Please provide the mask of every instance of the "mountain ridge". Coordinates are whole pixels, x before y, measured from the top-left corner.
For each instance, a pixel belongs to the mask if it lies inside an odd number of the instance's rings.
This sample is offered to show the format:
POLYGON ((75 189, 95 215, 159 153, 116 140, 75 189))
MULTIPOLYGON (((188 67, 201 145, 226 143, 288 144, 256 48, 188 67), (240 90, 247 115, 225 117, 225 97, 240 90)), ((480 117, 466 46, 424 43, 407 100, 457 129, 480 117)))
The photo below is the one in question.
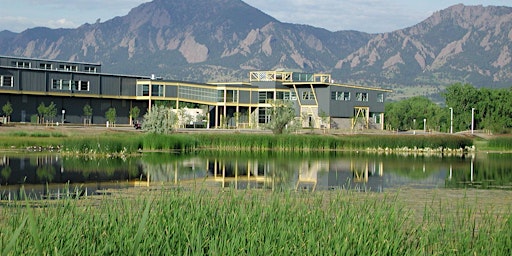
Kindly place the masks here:
POLYGON ((467 6, 460 4, 436 12, 428 18, 414 26, 385 33, 370 34, 351 30, 333 32, 307 25, 284 23, 239 0, 177 0, 173 1, 156 0, 136 6, 127 15, 113 18, 104 22, 86 23, 75 29, 32 28, 19 33, 0 31, 0 54, 18 56, 102 63, 106 72, 146 75, 155 73, 165 78, 199 82, 214 81, 246 80, 248 71, 259 70, 287 69, 330 73, 337 82, 392 88, 395 92, 395 99, 412 95, 423 95, 436 98, 447 85, 456 82, 471 83, 478 87, 501 87, 512 86, 511 50, 512 32, 512 8, 495 6, 467 6))

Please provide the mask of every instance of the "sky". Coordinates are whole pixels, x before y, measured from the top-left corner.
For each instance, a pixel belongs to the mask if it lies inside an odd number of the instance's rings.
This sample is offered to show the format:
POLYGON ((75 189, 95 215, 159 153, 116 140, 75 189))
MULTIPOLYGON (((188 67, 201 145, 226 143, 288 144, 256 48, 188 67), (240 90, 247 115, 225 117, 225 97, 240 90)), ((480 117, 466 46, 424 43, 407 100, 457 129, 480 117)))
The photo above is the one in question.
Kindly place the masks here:
MULTIPOLYGON (((460 3, 467 5, 483 5, 512 6, 512 0, 243 0, 248 4, 255 7, 282 22, 305 24, 327 29, 331 31, 350 30, 372 33, 388 32, 409 27, 421 22, 437 11, 441 10, 460 3)), ((94 23, 99 19, 104 22, 117 16, 124 16, 133 8, 149 0, 0 0, 0 31, 7 30, 15 32, 20 32, 26 29, 40 26, 54 28, 76 28, 85 23, 94 23)))

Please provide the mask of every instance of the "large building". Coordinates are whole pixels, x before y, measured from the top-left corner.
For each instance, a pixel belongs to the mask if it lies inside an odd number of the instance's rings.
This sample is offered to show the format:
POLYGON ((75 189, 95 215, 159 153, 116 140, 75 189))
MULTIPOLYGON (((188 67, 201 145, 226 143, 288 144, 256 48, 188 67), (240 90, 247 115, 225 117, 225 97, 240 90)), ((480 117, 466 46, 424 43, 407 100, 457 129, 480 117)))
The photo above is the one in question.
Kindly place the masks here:
POLYGON ((255 128, 269 121, 269 111, 272 100, 288 100, 293 101, 298 119, 303 127, 345 129, 383 129, 385 97, 389 90, 378 88, 348 85, 335 83, 329 74, 318 74, 283 71, 258 71, 250 72, 248 82, 212 83, 199 83, 165 80, 150 76, 133 76, 102 73, 100 64, 0 56, 0 108, 10 101, 14 111, 11 116, 12 122, 34 122, 38 114, 37 108, 42 103, 48 106, 52 101, 58 109, 56 120, 64 120, 69 123, 83 123, 84 117, 83 106, 88 105, 93 108, 92 124, 106 124, 105 112, 114 107, 117 115, 116 124, 130 124, 130 109, 136 105, 141 111, 141 115, 150 110, 152 105, 158 101, 179 109, 184 106, 203 109, 206 114, 194 120, 186 120, 192 123, 207 121, 205 126, 213 128, 255 128))

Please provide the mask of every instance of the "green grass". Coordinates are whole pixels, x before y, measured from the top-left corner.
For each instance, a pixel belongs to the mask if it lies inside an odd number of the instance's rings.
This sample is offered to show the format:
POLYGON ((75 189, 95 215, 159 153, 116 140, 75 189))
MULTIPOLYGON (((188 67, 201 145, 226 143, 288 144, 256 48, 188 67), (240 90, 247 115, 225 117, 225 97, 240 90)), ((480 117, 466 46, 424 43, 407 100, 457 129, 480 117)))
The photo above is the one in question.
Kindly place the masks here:
POLYGON ((13 203, 7 207, 0 207, 0 255, 232 255, 509 255, 512 247, 512 215, 508 212, 500 217, 489 211, 476 212, 459 200, 452 205, 452 210, 440 209, 434 201, 426 206, 420 219, 394 195, 359 194, 345 191, 322 193, 260 193, 256 191, 192 191, 156 191, 151 195, 127 196, 118 198, 104 197, 100 200, 67 200, 32 203, 13 203))
POLYGON ((57 133, 37 133, 29 134, 22 132, 0 137, 0 148, 24 148, 32 146, 61 148, 63 152, 74 154, 128 154, 140 151, 173 151, 188 152, 200 150, 233 151, 259 152, 268 151, 294 152, 303 153, 317 151, 372 150, 406 150, 429 149, 435 150, 454 149, 463 149, 473 145, 473 141, 465 137, 453 135, 343 135, 345 136, 296 134, 290 135, 250 134, 234 134, 202 133, 190 134, 177 134, 167 135, 122 133, 118 134, 86 135, 67 136, 57 133))
POLYGON ((487 149, 493 150, 491 149, 498 150, 508 151, 512 150, 512 136, 498 136, 500 137, 493 138, 488 141, 487 145, 487 149))

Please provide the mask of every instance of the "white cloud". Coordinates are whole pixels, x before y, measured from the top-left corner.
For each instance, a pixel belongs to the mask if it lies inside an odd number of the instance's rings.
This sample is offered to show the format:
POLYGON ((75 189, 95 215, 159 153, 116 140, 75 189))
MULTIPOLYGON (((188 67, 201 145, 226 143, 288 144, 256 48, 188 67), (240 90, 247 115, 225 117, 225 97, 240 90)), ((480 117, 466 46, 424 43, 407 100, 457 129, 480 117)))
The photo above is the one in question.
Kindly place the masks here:
POLYGON ((77 27, 77 23, 76 25, 73 21, 70 21, 64 18, 56 20, 49 20, 47 24, 47 27, 54 28, 68 28, 77 27))

